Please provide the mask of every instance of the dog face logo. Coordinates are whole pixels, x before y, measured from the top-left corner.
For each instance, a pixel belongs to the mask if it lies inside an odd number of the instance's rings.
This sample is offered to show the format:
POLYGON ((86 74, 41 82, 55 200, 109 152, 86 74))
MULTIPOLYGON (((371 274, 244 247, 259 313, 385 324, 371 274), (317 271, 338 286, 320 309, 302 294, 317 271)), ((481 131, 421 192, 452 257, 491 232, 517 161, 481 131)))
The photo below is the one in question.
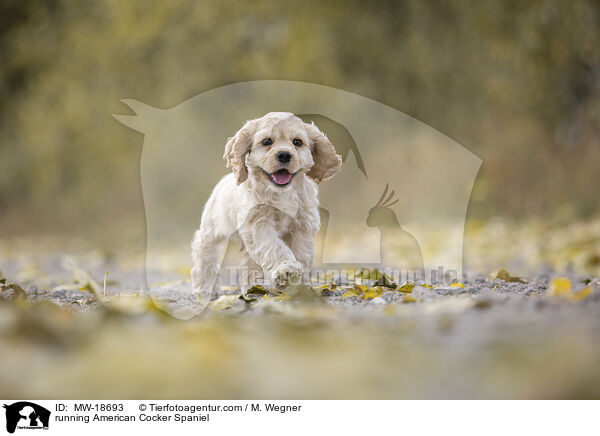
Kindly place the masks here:
MULTIPOLYGON (((190 265, 190 241, 200 222, 204 205, 217 181, 230 172, 223 161, 223 152, 226 142, 248 120, 258 119, 271 112, 290 112, 306 123, 313 124, 327 136, 342 160, 341 170, 330 180, 319 184, 320 235, 317 236, 313 267, 326 271, 346 268, 393 269, 417 269, 432 273, 441 269, 462 277, 463 236, 467 209, 473 185, 482 161, 470 151, 431 127, 391 107, 346 91, 308 83, 272 80, 231 84, 202 93, 170 109, 158 109, 134 100, 122 100, 136 115, 114 115, 117 120, 144 135, 140 169, 147 228, 146 269, 148 277, 154 271, 174 271, 190 265)), ((233 240, 223 248, 222 261, 219 265, 222 285, 227 285, 228 265, 240 265, 235 262, 227 263, 229 254, 239 253, 239 244, 233 240)), ((268 151, 259 147, 245 155, 245 163, 256 164, 268 151)), ((290 210, 279 209, 293 218, 297 209, 290 194, 290 210)), ((180 318, 188 318, 198 313, 181 311, 169 313, 180 318)), ((255 140, 276 140, 279 129, 255 140)), ((301 152, 292 147, 294 137, 288 135, 285 143, 290 152, 301 152)), ((274 182, 285 186, 289 175, 284 173, 274 182)), ((181 281, 181 276, 174 272, 166 280, 181 281)), ((276 168, 263 167, 266 172, 275 173, 276 168)), ((153 283, 148 283, 153 297, 153 283)))
POLYGON ((48 429, 51 412, 45 408, 32 402, 21 401, 8 405, 4 405, 6 417, 6 428, 9 433, 14 433, 16 429, 48 429))

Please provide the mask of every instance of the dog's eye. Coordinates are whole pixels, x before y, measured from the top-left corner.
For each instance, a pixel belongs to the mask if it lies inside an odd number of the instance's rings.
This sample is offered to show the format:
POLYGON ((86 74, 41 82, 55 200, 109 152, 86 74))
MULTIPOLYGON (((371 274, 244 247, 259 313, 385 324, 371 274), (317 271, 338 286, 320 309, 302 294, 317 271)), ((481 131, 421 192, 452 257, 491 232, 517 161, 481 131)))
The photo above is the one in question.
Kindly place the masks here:
POLYGON ((267 146, 268 146, 272 145, 273 141, 269 138, 262 140, 262 145, 267 146))
POLYGON ((302 145, 302 141, 299 139, 295 139, 292 141, 294 146, 299 147, 302 145))

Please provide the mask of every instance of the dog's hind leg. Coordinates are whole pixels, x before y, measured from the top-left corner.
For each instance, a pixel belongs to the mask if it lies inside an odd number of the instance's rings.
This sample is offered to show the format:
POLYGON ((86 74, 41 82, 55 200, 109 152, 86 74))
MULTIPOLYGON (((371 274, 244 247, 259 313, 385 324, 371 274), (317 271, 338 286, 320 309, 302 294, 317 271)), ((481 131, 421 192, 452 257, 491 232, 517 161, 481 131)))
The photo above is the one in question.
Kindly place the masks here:
POLYGON ((210 301, 213 288, 218 275, 221 262, 224 251, 228 238, 222 237, 214 237, 205 233, 203 235, 199 229, 195 234, 192 244, 192 251, 193 267, 191 273, 193 292, 203 299, 206 302, 210 301))

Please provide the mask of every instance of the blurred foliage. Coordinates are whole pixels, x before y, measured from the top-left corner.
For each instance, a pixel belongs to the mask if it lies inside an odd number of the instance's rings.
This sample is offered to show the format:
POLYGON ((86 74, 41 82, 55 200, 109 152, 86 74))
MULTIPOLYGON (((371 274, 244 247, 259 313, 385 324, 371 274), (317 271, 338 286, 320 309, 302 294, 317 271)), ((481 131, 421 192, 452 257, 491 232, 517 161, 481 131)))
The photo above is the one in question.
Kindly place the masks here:
POLYGON ((261 79, 281 79, 311 82, 348 90, 388 104, 427 123, 482 157, 484 163, 473 193, 470 216, 563 214, 569 217, 591 215, 599 208, 594 178, 600 171, 600 92, 600 4, 593 0, 544 0, 485 2, 384 1, 373 4, 359 1, 331 2, 316 1, 290 2, 263 1, 246 4, 231 0, 179 1, 135 1, 3 0, 0 4, 0 184, 1 229, 15 231, 68 228, 76 224, 105 226, 126 219, 144 223, 138 163, 143 138, 117 123, 110 114, 128 112, 118 100, 131 97, 157 107, 171 107, 199 93, 228 83, 261 79))

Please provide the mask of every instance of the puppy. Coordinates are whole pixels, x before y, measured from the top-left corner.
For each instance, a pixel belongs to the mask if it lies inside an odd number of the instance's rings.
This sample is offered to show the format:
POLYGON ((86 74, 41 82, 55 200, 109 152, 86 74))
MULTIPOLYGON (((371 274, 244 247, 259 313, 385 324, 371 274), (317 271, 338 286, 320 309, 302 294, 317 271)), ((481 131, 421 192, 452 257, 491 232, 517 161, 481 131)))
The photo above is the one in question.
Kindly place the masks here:
POLYGON ((266 280, 281 288, 311 268, 315 250, 314 238, 320 227, 318 192, 317 184, 335 175, 340 169, 342 160, 324 133, 313 124, 307 124, 291 113, 271 112, 260 118, 248 121, 226 144, 224 158, 232 171, 216 185, 203 210, 200 227, 196 232, 192 244, 193 269, 191 273, 194 292, 204 299, 209 299, 218 273, 222 254, 231 235, 238 232, 242 242, 242 268, 248 270, 261 269, 266 280))

